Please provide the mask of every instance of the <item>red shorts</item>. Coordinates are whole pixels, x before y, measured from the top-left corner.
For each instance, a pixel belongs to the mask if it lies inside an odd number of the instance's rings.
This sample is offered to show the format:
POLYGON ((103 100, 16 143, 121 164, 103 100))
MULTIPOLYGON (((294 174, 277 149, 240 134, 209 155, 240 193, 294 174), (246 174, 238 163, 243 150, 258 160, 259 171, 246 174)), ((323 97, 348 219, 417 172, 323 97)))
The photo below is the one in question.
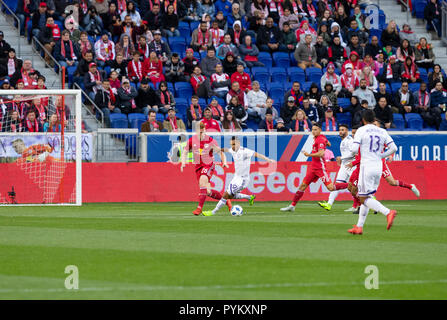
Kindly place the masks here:
POLYGON ((353 185, 357 187, 359 176, 360 168, 359 164, 354 171, 353 171, 349 180, 349 182, 353 185))
POLYGON ((386 162, 383 163, 382 176, 384 178, 388 178, 386 177, 392 176, 392 174, 386 162))
POLYGON ((212 165, 197 165, 196 168, 196 176, 198 181, 202 175, 208 176, 209 181, 213 175, 215 168, 214 164, 210 164, 212 165))
POLYGON ((315 182, 319 179, 321 179, 323 183, 327 186, 332 183, 332 182, 329 176, 326 171, 323 171, 323 169, 310 169, 312 170, 308 173, 307 174, 303 180, 303 184, 304 182, 307 186, 308 185, 311 183, 315 182))

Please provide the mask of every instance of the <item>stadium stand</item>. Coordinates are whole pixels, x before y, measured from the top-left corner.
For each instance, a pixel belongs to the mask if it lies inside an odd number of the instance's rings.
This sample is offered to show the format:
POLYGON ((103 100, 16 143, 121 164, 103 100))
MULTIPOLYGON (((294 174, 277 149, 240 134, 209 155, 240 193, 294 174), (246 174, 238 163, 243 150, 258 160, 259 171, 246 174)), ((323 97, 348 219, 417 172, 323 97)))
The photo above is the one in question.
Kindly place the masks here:
MULTIPOLYGON (((359 85, 359 79, 364 77, 363 68, 369 66, 377 80, 387 82, 387 91, 395 95, 400 91, 402 80, 409 79, 409 91, 411 96, 418 94, 422 81, 429 86, 427 94, 431 94, 437 81, 441 81, 443 86, 441 97, 427 107, 437 116, 444 116, 447 84, 444 68, 446 64, 445 49, 436 37, 438 20, 431 13, 431 9, 442 1, 424 0, 412 0, 408 19, 394 8, 405 1, 318 0, 303 6, 304 1, 280 1, 266 0, 256 5, 249 1, 242 1, 241 13, 224 13, 224 20, 216 20, 217 9, 210 20, 219 22, 216 30, 210 25, 202 30, 200 22, 187 15, 189 4, 194 12, 203 12, 201 1, 164 0, 158 14, 142 1, 134 1, 137 13, 125 16, 121 7, 109 6, 116 1, 105 1, 109 7, 85 0, 81 0, 80 18, 72 20, 71 13, 56 1, 31 1, 25 6, 22 1, 3 1, 20 19, 22 36, 30 40, 34 35, 43 43, 53 43, 48 48, 55 59, 63 64, 74 62, 67 70, 68 87, 74 87, 77 83, 84 91, 89 71, 87 53, 91 52, 103 79, 111 79, 111 92, 115 97, 115 107, 123 111, 134 103, 141 104, 143 100, 152 100, 146 106, 110 116, 110 125, 115 128, 140 128, 151 108, 157 111, 156 121, 163 122, 167 114, 167 105, 175 107, 178 116, 186 123, 192 94, 198 94, 201 108, 208 106, 215 92, 204 89, 212 79, 193 75, 194 66, 214 69, 216 62, 202 64, 207 48, 214 47, 224 72, 230 79, 240 62, 251 81, 258 80, 262 90, 274 99, 274 107, 279 110, 284 102, 284 95, 295 81, 299 82, 304 96, 310 97, 312 102, 318 109, 321 95, 320 79, 327 76, 326 67, 329 61, 336 65, 335 77, 326 79, 332 83, 334 91, 330 94, 331 102, 343 108, 350 108, 350 95, 359 85), (298 67, 294 54, 306 34, 312 34, 312 44, 305 59, 321 62, 323 68, 309 67, 304 70, 298 67), (285 7, 293 12, 303 10, 306 14, 292 31, 293 35, 284 33, 279 27, 275 14, 281 15, 285 7), (180 22, 166 29, 161 24, 171 3, 180 22), (118 94, 125 78, 129 80, 137 95, 128 101, 118 94), (238 48, 245 35, 252 36, 252 55, 240 56, 238 48), (266 10, 274 18, 274 26, 269 27, 259 18, 255 18, 255 10, 266 10), (168 90, 175 101, 158 89, 158 84, 168 77, 176 81, 168 82, 168 90), (255 45, 266 35, 279 41, 280 46, 255 45), (283 46, 286 37, 295 37, 297 48, 283 46), (332 12, 329 18, 320 19, 322 3, 332 12), (146 78, 152 90, 141 92, 139 83, 146 78), (69 27, 70 40, 62 40, 59 33, 69 27), (351 51, 356 51, 361 60, 348 61, 351 51), (341 18, 336 12, 340 5, 349 15, 341 18), (242 26, 240 32, 228 21, 240 21, 242 26), (231 44, 222 43, 226 32, 231 36, 231 44), (55 25, 46 25, 45 18, 54 17, 55 25), (335 35, 340 35, 341 46, 332 42, 335 35), (373 46, 370 41, 375 35, 379 41, 379 46, 373 46), (402 47, 402 39, 409 39, 409 49, 402 47), (363 58, 369 52, 373 62, 364 62, 363 58), (255 66, 248 68, 244 61, 256 61, 255 66), (311 84, 316 84, 318 92, 310 93, 311 84), (357 22, 357 29, 351 29, 351 19, 357 22), (322 23, 329 27, 327 32, 320 31, 322 23), (436 64, 440 65, 440 73, 432 72, 436 64), (334 31, 333 22, 339 23, 339 31, 334 31), (408 56, 414 63, 407 65, 404 61, 408 56), (389 61, 394 58, 398 61, 392 68, 389 61), (311 20, 309 24, 304 23, 308 16, 311 20), (357 40, 366 42, 356 45, 357 40)), ((414 98, 410 113, 398 107, 407 101, 394 100, 386 102, 395 112, 391 130, 438 130, 445 127, 445 116, 436 127, 425 122, 423 101, 414 98)), ((360 109, 334 113, 338 123, 351 124, 360 109)), ((246 128, 256 129, 262 115, 250 112, 246 128)), ((1 70, 0 79, 10 81, 14 87, 17 80, 6 70, 1 70)), ((229 99, 220 95, 217 102, 225 110, 229 99)), ((8 67, 8 50, 2 50, 0 57, 8 67)), ((373 86, 373 79, 367 78, 368 89, 377 92, 378 88, 373 86)), ((243 99, 251 88, 249 85, 245 93, 227 93, 243 99)), ((296 97, 296 106, 302 107, 302 98, 296 97)), ((203 117, 203 110, 198 110, 196 116, 203 117)), ((0 41, 5 42, 4 37, 0 32, 0 41)), ((160 1, 148 0, 152 5, 160 1)), ((11 14, 6 9, 2 11, 6 15, 11 14)), ((47 62, 51 65, 51 60, 46 56, 47 62)), ((55 71, 61 72, 56 64, 55 71)), ((246 107, 246 101, 239 101, 246 107)))

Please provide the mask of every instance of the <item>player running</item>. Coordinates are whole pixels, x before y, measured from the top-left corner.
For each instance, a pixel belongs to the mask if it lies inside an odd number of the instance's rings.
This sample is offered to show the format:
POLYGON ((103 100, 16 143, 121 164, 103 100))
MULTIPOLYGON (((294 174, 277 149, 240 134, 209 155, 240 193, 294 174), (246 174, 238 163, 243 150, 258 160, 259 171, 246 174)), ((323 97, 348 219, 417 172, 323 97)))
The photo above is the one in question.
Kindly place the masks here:
POLYGON ((231 147, 230 149, 221 149, 225 152, 229 152, 233 157, 235 169, 235 174, 221 200, 217 204, 214 210, 210 211, 204 211, 203 216, 211 216, 217 213, 220 208, 225 205, 228 199, 244 199, 249 200, 250 205, 254 204, 255 195, 249 195, 241 193, 248 185, 250 181, 250 174, 251 158, 254 156, 273 164, 275 161, 265 156, 254 151, 240 146, 240 140, 235 136, 233 136, 230 141, 231 147))
MULTIPOLYGON (((214 162, 214 153, 220 153, 223 167, 228 168, 224 152, 218 146, 216 141, 205 133, 205 126, 201 121, 197 127, 197 134, 191 137, 188 142, 181 157, 181 165, 180 169, 182 173, 186 164, 188 152, 192 150, 194 159, 196 176, 199 183, 199 203, 197 208, 193 212, 194 215, 200 215, 207 196, 217 200, 221 200, 222 196, 218 191, 211 189, 210 180, 213 175, 215 167, 214 162)), ((228 200, 227 204, 230 211, 231 209, 231 202, 228 200)))
POLYGON ((397 148, 393 140, 385 129, 380 128, 374 125, 375 115, 372 110, 364 110, 362 120, 365 125, 358 129, 355 135, 354 140, 355 145, 353 150, 354 154, 361 151, 360 167, 358 183, 358 196, 361 203, 358 222, 353 228, 348 230, 349 233, 356 234, 362 234, 364 225, 369 209, 380 212, 387 217, 387 230, 390 230, 398 211, 388 209, 379 202, 371 197, 377 190, 379 186, 383 167, 382 159, 387 157, 395 153, 397 148), (383 151, 386 144, 389 149, 383 151))
MULTIPOLYGON (((337 162, 340 167, 336 179, 336 183, 347 183, 354 169, 346 167, 346 164, 352 161, 354 158, 351 151, 352 150, 353 138, 349 134, 349 129, 347 125, 341 124, 339 127, 339 135, 342 140, 340 144, 340 149, 341 157, 336 158, 337 162)), ((322 202, 317 202, 320 206, 328 211, 330 211, 334 202, 340 191, 336 190, 331 192, 329 196, 328 202, 324 201, 322 202)), ((353 211, 351 208, 344 211, 353 211)))
POLYGON ((349 183, 337 183, 333 184, 326 170, 325 163, 323 158, 326 147, 329 143, 329 142, 325 136, 321 134, 321 126, 315 123, 312 127, 312 133, 314 137, 314 142, 311 155, 303 150, 303 154, 307 157, 312 157, 311 170, 306 176, 294 196, 292 203, 288 206, 280 209, 282 211, 295 211, 295 207, 297 203, 302 197, 309 184, 315 182, 320 178, 330 192, 331 191, 346 189, 349 183))

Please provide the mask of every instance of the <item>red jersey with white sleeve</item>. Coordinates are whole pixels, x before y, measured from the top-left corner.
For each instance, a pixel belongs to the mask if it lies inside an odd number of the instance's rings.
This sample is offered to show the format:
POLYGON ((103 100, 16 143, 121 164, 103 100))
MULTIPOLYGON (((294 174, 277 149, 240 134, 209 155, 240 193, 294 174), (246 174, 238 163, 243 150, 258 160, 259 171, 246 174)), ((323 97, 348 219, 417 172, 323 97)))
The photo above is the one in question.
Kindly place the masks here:
POLYGON ((355 186, 357 186, 359 177, 360 167, 361 155, 360 148, 358 152, 358 153, 355 157, 354 161, 352 161, 352 165, 356 167, 352 173, 350 178, 349 181, 349 182, 355 186))
MULTIPOLYGON (((388 178, 386 177, 392 176, 391 170, 389 168, 387 164, 386 158, 382 158, 382 165, 383 163, 382 170, 382 177, 384 178, 388 178)), ((382 152, 384 152, 386 150, 387 146, 386 144, 382 152)))
MULTIPOLYGON (((323 135, 320 134, 319 136, 314 139, 314 143, 312 147, 312 153, 317 153, 320 149, 326 150, 327 142, 328 142, 327 138, 323 135)), ((324 167, 324 158, 322 157, 312 157, 312 161, 311 164, 312 170, 322 170, 324 167)))

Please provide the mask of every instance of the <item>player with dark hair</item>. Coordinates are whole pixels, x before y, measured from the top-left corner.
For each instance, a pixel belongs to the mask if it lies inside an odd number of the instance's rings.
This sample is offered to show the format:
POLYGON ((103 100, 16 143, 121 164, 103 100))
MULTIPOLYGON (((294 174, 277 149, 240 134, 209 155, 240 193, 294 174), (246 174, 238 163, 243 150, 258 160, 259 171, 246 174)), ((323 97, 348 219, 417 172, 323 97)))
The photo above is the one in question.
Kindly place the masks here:
POLYGON ((234 135, 230 141, 231 147, 230 149, 221 149, 225 152, 229 152, 233 157, 235 169, 235 174, 223 196, 216 206, 214 210, 210 211, 204 211, 202 215, 209 216, 213 215, 230 199, 244 199, 249 200, 250 205, 254 204, 255 195, 249 195, 241 193, 248 185, 250 181, 250 172, 251 158, 254 156, 270 163, 276 162, 274 160, 267 158, 267 157, 252 150, 242 147, 239 139, 234 135))
POLYGON ((312 157, 311 167, 311 171, 307 173, 307 174, 294 196, 292 203, 288 206, 280 209, 282 211, 294 211, 297 203, 302 197, 309 184, 315 182, 320 178, 330 192, 331 191, 346 189, 349 183, 337 183, 333 184, 326 170, 325 163, 323 158, 326 147, 331 145, 325 136, 321 134, 322 129, 320 125, 314 124, 312 128, 312 134, 314 137, 314 143, 310 155, 307 151, 302 151, 306 157, 312 157))
MULTIPOLYGON (((205 124, 201 122, 196 127, 197 133, 189 139, 187 144, 185 147, 181 157, 181 171, 182 173, 187 161, 187 155, 189 151, 192 151, 194 160, 196 176, 199 183, 199 203, 197 209, 193 211, 193 215, 199 215, 202 213, 202 209, 207 196, 219 200, 223 197, 218 191, 211 189, 210 180, 213 175, 215 167, 214 162, 214 153, 220 153, 223 167, 228 168, 225 155, 221 148, 217 144, 215 140, 206 134, 205 124)), ((231 212, 231 202, 229 199, 226 203, 231 212)))

